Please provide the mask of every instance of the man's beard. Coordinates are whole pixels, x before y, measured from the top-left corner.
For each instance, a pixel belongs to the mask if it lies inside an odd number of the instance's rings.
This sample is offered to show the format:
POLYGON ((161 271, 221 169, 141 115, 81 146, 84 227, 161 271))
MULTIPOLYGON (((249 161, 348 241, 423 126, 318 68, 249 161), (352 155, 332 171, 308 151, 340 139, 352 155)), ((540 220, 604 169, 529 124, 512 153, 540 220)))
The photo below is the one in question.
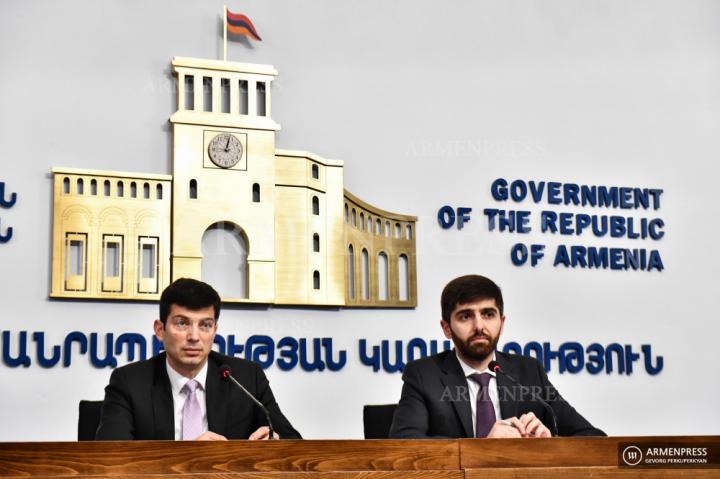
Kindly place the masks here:
POLYGON ((476 361, 482 361, 488 358, 496 348, 499 340, 499 335, 494 338, 483 333, 479 333, 464 341, 455 335, 455 333, 451 330, 452 339, 455 346, 463 356, 476 361), (488 339, 488 343, 479 343, 473 344, 472 341, 479 337, 484 337, 488 339))

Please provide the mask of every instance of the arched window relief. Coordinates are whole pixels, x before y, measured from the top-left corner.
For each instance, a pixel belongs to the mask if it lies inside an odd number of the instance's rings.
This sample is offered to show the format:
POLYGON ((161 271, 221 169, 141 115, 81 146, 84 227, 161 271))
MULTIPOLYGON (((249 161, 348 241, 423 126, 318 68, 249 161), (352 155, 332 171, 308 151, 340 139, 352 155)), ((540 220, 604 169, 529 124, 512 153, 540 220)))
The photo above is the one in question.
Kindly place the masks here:
POLYGON ((372 217, 369 215, 368 214, 367 221, 367 231, 370 233, 372 233, 373 223, 372 217))
POLYGON ((311 168, 312 178, 317 179, 319 179, 319 167, 317 164, 313 164, 311 168))
POLYGON ((369 283, 369 255, 367 250, 363 248, 361 256, 361 275, 362 293, 362 297, 364 300, 368 300, 370 295, 369 290, 370 290, 369 283))
POLYGON ((150 187, 149 183, 144 183, 143 186, 143 198, 145 199, 149 199, 150 197, 150 187))
POLYGON ((122 181, 118 181, 117 184, 117 196, 119 197, 123 197, 124 195, 124 184, 122 181))
POLYGON ((389 267, 388 258, 386 254, 381 252, 378 256, 378 266, 377 270, 378 274, 378 299, 382 301, 388 300, 389 296, 389 267))
POLYGON ((385 236, 389 238, 391 235, 391 225, 389 221, 386 221, 385 224, 385 236))
POLYGON ((130 194, 131 198, 136 198, 137 196, 137 185, 135 182, 131 182, 130 187, 130 194))
POLYGON ((313 289, 315 290, 319 290, 320 288, 320 274, 317 270, 313 272, 313 289))
POLYGON ((344 207, 345 217, 345 222, 348 223, 349 223, 349 208, 347 204, 346 203, 344 207))
POLYGON ((248 298, 248 271, 247 258, 249 250, 249 245, 246 236, 240 227, 231 222, 219 222, 210 226, 202 236, 202 257, 201 276, 203 281, 213 285, 223 299, 243 299, 248 298))
POLYGON ((212 103, 213 83, 211 77, 203 77, 203 111, 208 112, 212 112, 212 103))
POLYGON ((110 182, 109 180, 105 180, 103 184, 104 196, 110 196, 110 182))
POLYGON ((78 178, 77 180, 76 187, 76 191, 78 195, 83 195, 84 193, 84 181, 82 178, 78 178))
POLYGON ((243 115, 247 115, 249 111, 249 103, 248 99, 249 95, 248 82, 247 80, 238 80, 238 91, 239 89, 238 101, 239 113, 243 115))
POLYGON ((357 225, 357 218, 356 211, 353 207, 352 212, 352 226, 356 227, 357 225))
POLYGON ((193 179, 191 179, 189 183, 189 198, 192 199, 197 199, 198 195, 198 191, 197 180, 193 179))
POLYGON ((92 179, 90 185, 90 191, 93 196, 97 195, 97 181, 94 179, 92 179))
POLYGON ((361 212, 359 216, 360 216, 360 220, 359 223, 360 229, 364 230, 365 228, 365 222, 364 213, 361 212))
POLYGON ((399 301, 407 301, 408 299, 409 282, 408 265, 408 259, 405 254, 401 254, 398 259, 399 293, 399 301))
POLYGON ((319 200, 317 196, 313 196, 312 199, 312 211, 313 215, 319 215, 320 211, 319 200))
POLYGON ((408 240, 412 240, 412 228, 410 224, 406 225, 406 239, 408 240))
POLYGON ((222 113, 230 113, 230 80, 225 78, 221 78, 220 83, 220 109, 222 113))
POLYGON ((161 200, 163 197, 163 189, 161 184, 157 184, 156 189, 156 199, 161 200))
POLYGON ((398 223, 396 223, 395 226, 395 238, 398 238, 398 240, 401 236, 401 225, 398 223))
POLYGON ((381 235, 382 233, 382 227, 381 220, 379 219, 376 220, 375 230, 375 234, 377 235, 381 235))
POLYGON ((314 234, 313 235, 313 252, 320 252, 320 239, 318 234, 316 233, 314 234))
POLYGON ((355 273, 354 250, 353 245, 349 245, 347 259, 348 257, 347 277, 348 291, 348 295, 350 299, 355 299, 355 273))
POLYGON ((256 112, 257 116, 266 116, 266 103, 267 99, 266 92, 266 84, 263 82, 256 82, 256 112))
POLYGON ((252 200, 255 204, 260 202, 260 186, 258 183, 254 183, 252 187, 252 200))
POLYGON ((69 194, 70 192, 70 179, 66 177, 63 180, 63 193, 65 194, 69 194))
POLYGON ((185 93, 184 104, 186 110, 194 110, 194 76, 190 75, 185 75, 184 78, 185 93))

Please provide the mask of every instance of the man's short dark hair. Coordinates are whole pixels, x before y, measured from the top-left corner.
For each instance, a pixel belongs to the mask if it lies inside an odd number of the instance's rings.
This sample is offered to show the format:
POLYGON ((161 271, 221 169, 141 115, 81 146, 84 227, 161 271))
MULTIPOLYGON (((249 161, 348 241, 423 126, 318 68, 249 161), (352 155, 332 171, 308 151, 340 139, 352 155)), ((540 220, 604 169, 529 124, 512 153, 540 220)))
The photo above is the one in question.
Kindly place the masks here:
POLYGON ((447 284, 444 289, 441 296, 441 306, 442 318, 445 322, 450 323, 451 315, 454 309, 460 304, 464 304, 487 299, 494 299, 501 316, 503 315, 504 304, 502 294, 498 285, 488 278, 480 275, 466 275, 454 279, 447 284))
POLYGON ((164 290, 160 299, 160 321, 165 324, 171 308, 173 304, 192 310, 197 310, 212 306, 214 309, 214 316, 217 322, 220 312, 221 300, 219 294, 208 284, 194 279, 186 278, 180 278, 175 281, 164 290))

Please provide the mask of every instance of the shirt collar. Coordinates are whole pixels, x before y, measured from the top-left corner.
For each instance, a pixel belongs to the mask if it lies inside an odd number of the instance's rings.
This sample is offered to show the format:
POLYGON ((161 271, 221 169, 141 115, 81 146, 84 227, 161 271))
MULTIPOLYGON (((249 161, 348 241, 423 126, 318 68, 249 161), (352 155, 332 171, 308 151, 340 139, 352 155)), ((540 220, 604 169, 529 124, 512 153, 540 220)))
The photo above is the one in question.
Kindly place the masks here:
MULTIPOLYGON (((174 395, 178 395, 185 385, 190 379, 182 375, 173 369, 168 360, 166 358, 166 369, 170 382, 172 391, 174 395)), ((207 374, 208 364, 206 361, 199 373, 194 378, 199 384, 202 389, 205 390, 205 386, 207 374)))
MULTIPOLYGON (((464 375, 466 378, 474 374, 479 373, 485 373, 489 374, 493 377, 497 377, 495 373, 487 368, 481 371, 475 370, 464 361, 460 356, 456 348, 455 353, 458 360, 463 371, 464 375)), ((493 350, 492 354, 491 361, 495 361, 495 353, 493 350)))

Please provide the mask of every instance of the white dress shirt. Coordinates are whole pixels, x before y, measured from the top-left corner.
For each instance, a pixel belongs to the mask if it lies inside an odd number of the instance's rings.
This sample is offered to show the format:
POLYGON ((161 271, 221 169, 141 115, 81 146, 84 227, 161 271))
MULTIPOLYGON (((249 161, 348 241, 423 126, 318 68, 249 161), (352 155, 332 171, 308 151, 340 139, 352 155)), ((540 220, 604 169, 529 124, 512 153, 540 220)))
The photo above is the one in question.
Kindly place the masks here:
MULTIPOLYGON (((470 401, 473 430, 473 436, 476 436, 476 419, 477 399, 480 387, 479 383, 468 377, 477 373, 488 373, 491 377, 488 386, 488 393, 494 409, 496 420, 501 418, 500 405, 496 378, 496 374, 488 369, 480 371, 474 369, 465 363, 455 349, 455 353, 465 376, 468 387, 470 401)), ((491 362, 495 360, 495 356, 493 351, 491 362)))
MULTIPOLYGON (((188 395, 186 391, 181 390, 190 379, 182 375, 173 369, 170 364, 166 360, 166 367, 171 386, 174 408, 174 430, 175 440, 181 440, 183 427, 183 408, 188 395)), ((196 396, 200 405, 200 409, 202 413, 203 429, 203 433, 208 431, 207 414, 205 387, 208 367, 206 363, 194 379, 199 383, 199 387, 195 391, 196 396)))

